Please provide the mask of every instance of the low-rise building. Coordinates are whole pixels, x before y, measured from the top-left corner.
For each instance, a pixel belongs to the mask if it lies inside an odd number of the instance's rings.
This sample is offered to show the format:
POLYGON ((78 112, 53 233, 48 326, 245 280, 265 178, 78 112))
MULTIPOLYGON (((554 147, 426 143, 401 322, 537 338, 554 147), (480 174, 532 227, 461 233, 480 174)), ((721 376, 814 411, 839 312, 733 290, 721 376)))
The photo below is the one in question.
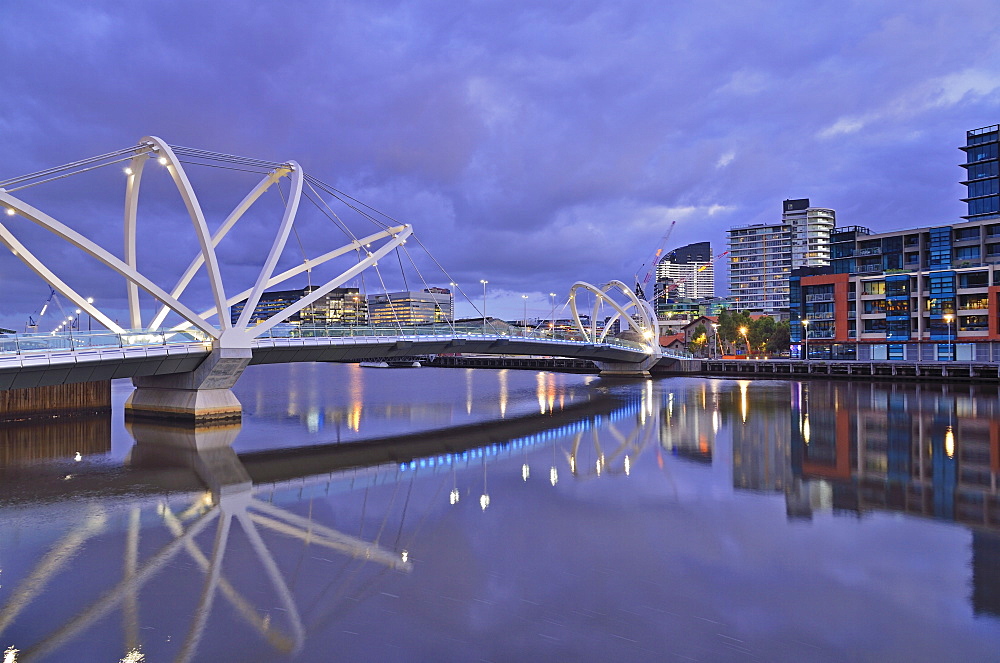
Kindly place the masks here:
MULTIPOLYGON (((288 317, 286 322, 297 325, 316 326, 358 326, 367 324, 367 311, 365 298, 357 288, 345 287, 334 289, 300 311, 288 317)), ((263 293, 250 318, 249 325, 257 324, 282 311, 316 290, 316 286, 308 286, 300 289, 272 291, 263 293)), ((235 324, 248 301, 244 299, 231 307, 231 321, 235 324)))
POLYGON ((406 291, 369 295, 367 300, 370 322, 374 325, 407 326, 453 321, 454 302, 452 292, 443 288, 429 288, 421 291, 406 291))

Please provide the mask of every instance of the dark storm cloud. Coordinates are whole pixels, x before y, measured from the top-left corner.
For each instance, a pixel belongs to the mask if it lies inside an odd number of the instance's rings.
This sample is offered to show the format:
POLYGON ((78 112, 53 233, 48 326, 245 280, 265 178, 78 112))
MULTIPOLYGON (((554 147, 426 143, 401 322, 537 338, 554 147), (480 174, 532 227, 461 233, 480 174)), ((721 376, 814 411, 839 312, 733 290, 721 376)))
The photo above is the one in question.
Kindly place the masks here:
MULTIPOLYGON (((0 52, 4 96, 0 109, 0 179, 128 145, 148 133, 173 143, 279 161, 296 158, 307 170, 409 223, 456 280, 475 292, 480 278, 489 278, 500 311, 520 316, 520 293, 531 293, 532 314, 546 314, 549 291, 564 294, 574 280, 630 279, 673 220, 672 245, 708 239, 722 252, 728 226, 776 219, 782 198, 810 197, 815 204, 836 208, 839 222, 881 229, 952 222, 962 213, 958 150, 966 129, 998 122, 998 35, 991 1, 924 2, 495 3, 491 2, 325 3, 5 3, 0 9, 0 52)), ((34 306, 39 282, 5 260, 2 323, 17 324, 34 306)), ((121 216, 120 191, 105 199, 80 186, 52 205, 88 207, 102 220, 96 232, 114 238, 121 216)), ((204 175, 203 204, 223 216, 247 188, 225 193, 204 175)), ((163 225, 161 241, 194 243, 184 224, 163 225)), ((89 264, 63 251, 64 267, 88 275, 89 264)), ((121 297, 107 280, 93 279, 105 300, 121 297)), ((246 234, 259 242, 267 230, 246 234)))

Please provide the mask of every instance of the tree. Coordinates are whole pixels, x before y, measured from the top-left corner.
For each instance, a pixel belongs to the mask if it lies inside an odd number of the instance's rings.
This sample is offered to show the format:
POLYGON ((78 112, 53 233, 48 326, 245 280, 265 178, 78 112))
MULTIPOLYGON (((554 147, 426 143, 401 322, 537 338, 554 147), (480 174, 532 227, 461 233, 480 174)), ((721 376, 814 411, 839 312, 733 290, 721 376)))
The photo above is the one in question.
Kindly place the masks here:
POLYGON ((773 333, 767 343, 767 350, 772 353, 778 353, 787 352, 790 348, 790 323, 787 321, 780 321, 777 325, 773 333))
POLYGON ((733 347, 744 343, 743 334, 739 331, 741 327, 745 327, 749 330, 752 320, 748 312, 730 312, 724 308, 719 315, 719 326, 717 331, 719 339, 723 341, 727 350, 731 353, 733 347))
POLYGON ((708 341, 706 328, 703 324, 699 324, 694 330, 692 334, 692 339, 688 344, 688 350, 694 354, 703 353, 708 341))
POLYGON ((748 338, 751 349, 759 354, 763 354, 766 350, 767 344, 774 333, 777 325, 774 319, 769 316, 763 316, 751 321, 748 327, 748 338))

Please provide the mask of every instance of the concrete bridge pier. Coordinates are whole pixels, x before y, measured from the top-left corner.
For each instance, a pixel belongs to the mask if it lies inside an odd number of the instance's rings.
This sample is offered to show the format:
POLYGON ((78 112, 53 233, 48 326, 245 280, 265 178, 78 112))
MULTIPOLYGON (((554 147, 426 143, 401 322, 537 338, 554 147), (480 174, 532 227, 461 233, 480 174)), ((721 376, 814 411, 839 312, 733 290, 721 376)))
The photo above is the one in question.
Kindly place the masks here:
POLYGON ((134 377, 133 384, 136 388, 125 404, 126 417, 197 423, 209 423, 242 420, 242 406, 231 389, 250 361, 252 354, 249 348, 217 348, 195 370, 188 373, 134 377))
POLYGON ((595 363, 600 370, 600 376, 605 377, 626 377, 647 378, 651 377, 650 370, 658 361, 659 357, 651 355, 640 362, 628 362, 596 361, 595 363))

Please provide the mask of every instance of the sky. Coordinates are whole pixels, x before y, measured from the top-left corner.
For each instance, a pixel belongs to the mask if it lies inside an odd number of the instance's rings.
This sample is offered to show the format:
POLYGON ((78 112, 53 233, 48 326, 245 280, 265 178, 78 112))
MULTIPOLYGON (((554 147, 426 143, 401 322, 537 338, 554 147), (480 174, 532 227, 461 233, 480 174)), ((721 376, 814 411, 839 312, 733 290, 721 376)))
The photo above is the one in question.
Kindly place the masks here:
MULTIPOLYGON (((966 130, 1000 122, 1000 12, 994 0, 819 1, 525 2, 448 1, 247 3, 186 1, 134 3, 4 0, 0 7, 0 180, 137 144, 144 135, 161 136, 167 143, 279 162, 295 160, 309 173, 413 228, 419 241, 448 272, 431 274, 427 257, 415 258, 428 285, 455 283, 481 308, 483 280, 487 280, 487 310, 500 318, 545 317, 576 281, 634 283, 671 227, 664 249, 707 240, 721 254, 729 227, 780 219, 781 200, 800 197, 836 210, 838 225, 862 225, 878 231, 957 222, 964 212, 961 161, 966 130)), ((16 193, 121 256, 123 177, 93 172, 16 193)), ((140 206, 140 269, 169 288, 199 247, 176 191, 152 182, 140 206)), ((125 282, 74 248, 18 219, 0 218, 65 280, 114 318, 125 316, 125 282)), ((274 195, 270 206, 255 211, 221 254, 228 293, 250 287, 271 243, 282 211, 274 195)), ((0 257, 0 324, 19 330, 48 296, 47 285, 9 254, 0 257)), ((194 173, 190 178, 214 227, 257 181, 226 172, 194 173)), ((288 249, 304 253, 342 244, 320 219, 288 249)), ((208 304, 207 285, 196 281, 188 295, 194 305, 208 304)), ((717 291, 726 294, 725 259, 716 262, 717 291)), ((458 301, 457 315, 477 315, 470 304, 458 301)))

